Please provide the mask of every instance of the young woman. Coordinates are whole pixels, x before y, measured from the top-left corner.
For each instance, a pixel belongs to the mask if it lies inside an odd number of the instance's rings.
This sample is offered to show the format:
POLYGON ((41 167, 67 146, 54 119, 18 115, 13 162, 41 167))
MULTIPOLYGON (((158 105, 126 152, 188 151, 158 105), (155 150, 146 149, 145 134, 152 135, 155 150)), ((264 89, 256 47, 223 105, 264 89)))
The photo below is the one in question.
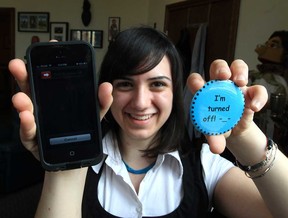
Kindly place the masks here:
MULTIPOLYGON (((118 217, 206 217, 212 205, 227 217, 286 217, 288 213, 286 202, 288 202, 288 163, 287 159, 253 122, 253 115, 263 107, 267 100, 267 93, 264 87, 260 86, 247 87, 248 77, 248 67, 242 60, 236 60, 229 67, 224 60, 216 60, 210 65, 210 79, 232 80, 243 89, 246 102, 244 114, 236 127, 224 135, 206 136, 208 144, 203 144, 202 149, 197 149, 187 140, 185 135, 181 77, 182 69, 181 62, 175 48, 165 35, 151 28, 141 27, 126 30, 120 33, 110 46, 101 66, 100 75, 99 97, 104 136, 103 141, 104 158, 98 165, 88 168, 57 172, 46 172, 41 199, 35 217, 118 217), (218 155, 224 150, 226 145, 237 159, 241 168, 247 171, 246 175, 240 169, 218 155)), ((29 87, 24 62, 16 59, 10 62, 9 68, 23 92, 17 93, 12 99, 14 106, 18 110, 21 122, 20 132, 23 145, 38 158, 38 150, 35 135, 36 127, 33 114, 33 106, 29 97, 29 87)), ((206 84, 199 74, 193 73, 188 77, 187 84, 193 93, 206 84)))

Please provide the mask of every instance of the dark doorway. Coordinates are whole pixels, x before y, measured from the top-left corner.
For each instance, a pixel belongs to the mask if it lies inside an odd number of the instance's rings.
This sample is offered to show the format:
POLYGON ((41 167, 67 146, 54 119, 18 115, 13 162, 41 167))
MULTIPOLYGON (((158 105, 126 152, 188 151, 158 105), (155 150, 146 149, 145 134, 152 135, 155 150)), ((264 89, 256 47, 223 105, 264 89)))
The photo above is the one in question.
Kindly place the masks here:
POLYGON ((0 108, 0 140, 9 137, 12 133, 13 128, 12 125, 12 111, 11 98, 14 88, 14 83, 9 73, 8 69, 8 65, 9 61, 15 57, 15 8, 0 8, 0 27, 1 31, 0 38, 0 103, 1 101, 0 108))
POLYGON ((175 44, 179 41, 181 34, 181 30, 187 29, 189 34, 190 44, 193 48, 195 37, 199 24, 207 24, 206 46, 205 55, 205 61, 204 66, 206 74, 206 79, 209 79, 209 67, 212 61, 216 59, 224 59, 230 64, 234 59, 234 55, 237 33, 239 12, 240 8, 240 0, 191 0, 189 1, 184 1, 171 4, 166 6, 165 23, 164 30, 175 44))
MULTIPOLYGON (((0 27, 1 31, 0 36, 0 199, 6 202, 3 193, 8 197, 8 193, 10 193, 23 188, 40 181, 43 177, 43 171, 39 162, 22 146, 19 135, 19 120, 18 115, 12 105, 11 100, 12 95, 18 90, 14 79, 11 75, 8 69, 9 61, 15 57, 15 8, 0 8, 0 27)), ((7 209, 1 205, 3 205, 0 200, 0 209, 7 209)), ((17 195, 14 200, 19 196, 17 195)), ((15 206, 14 208, 11 210, 15 210, 15 206)), ((24 214, 23 217, 27 217, 24 214)), ((24 202, 18 203, 23 204, 24 202)))

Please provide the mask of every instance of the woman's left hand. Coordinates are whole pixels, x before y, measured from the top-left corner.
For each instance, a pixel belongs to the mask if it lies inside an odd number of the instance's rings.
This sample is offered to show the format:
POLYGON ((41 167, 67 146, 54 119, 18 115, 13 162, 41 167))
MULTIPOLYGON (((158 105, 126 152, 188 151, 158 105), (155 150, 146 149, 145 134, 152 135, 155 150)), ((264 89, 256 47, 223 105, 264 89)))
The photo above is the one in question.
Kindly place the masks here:
MULTIPOLYGON (((217 79, 224 80, 230 79, 237 84, 241 89, 245 97, 245 109, 242 117, 238 124, 232 130, 228 132, 223 135, 211 136, 205 136, 210 146, 210 150, 214 153, 221 153, 225 148, 227 142, 232 142, 235 144, 254 140, 251 136, 252 132, 254 131, 256 135, 255 128, 255 124, 253 121, 254 113, 259 111, 263 108, 267 101, 268 97, 267 91, 263 86, 257 85, 249 87, 247 86, 248 80, 248 67, 246 63, 241 60, 234 60, 229 68, 228 64, 223 60, 215 60, 210 67, 210 79, 213 80, 217 79)), ((193 94, 202 87, 205 83, 201 75, 196 73, 191 73, 187 80, 187 84, 190 89, 193 94)))

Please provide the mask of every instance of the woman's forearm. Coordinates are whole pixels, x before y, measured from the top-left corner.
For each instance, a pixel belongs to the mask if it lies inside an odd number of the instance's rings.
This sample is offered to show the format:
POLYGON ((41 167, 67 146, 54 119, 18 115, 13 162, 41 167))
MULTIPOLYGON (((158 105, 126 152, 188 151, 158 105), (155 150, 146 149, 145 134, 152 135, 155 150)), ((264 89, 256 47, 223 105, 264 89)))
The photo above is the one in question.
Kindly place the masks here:
POLYGON ((257 187, 267 206, 273 215, 273 217, 287 217, 288 213, 288 209, 287 205, 288 199, 288 186, 287 188, 288 180, 288 160, 286 156, 278 150, 274 163, 270 170, 262 177, 253 180, 257 187))
POLYGON ((230 147, 232 152, 235 156, 238 161, 243 165, 247 166, 251 166, 256 164, 264 160, 265 156, 271 155, 271 159, 270 159, 267 164, 262 167, 264 168, 252 173, 248 172, 247 174, 254 178, 253 181, 257 187, 264 201, 274 217, 287 217, 288 211, 287 203, 288 201, 288 160, 286 156, 274 146, 272 153, 266 154, 267 150, 265 148, 267 145, 266 137, 258 127, 254 124, 253 124, 250 131, 240 142, 230 141, 230 147))
POLYGON ((71 218, 75 217, 81 217, 81 209, 82 199, 84 188, 87 171, 87 167, 79 169, 71 170, 55 172, 46 172, 41 196, 36 213, 35 218, 60 218, 67 217, 71 218))

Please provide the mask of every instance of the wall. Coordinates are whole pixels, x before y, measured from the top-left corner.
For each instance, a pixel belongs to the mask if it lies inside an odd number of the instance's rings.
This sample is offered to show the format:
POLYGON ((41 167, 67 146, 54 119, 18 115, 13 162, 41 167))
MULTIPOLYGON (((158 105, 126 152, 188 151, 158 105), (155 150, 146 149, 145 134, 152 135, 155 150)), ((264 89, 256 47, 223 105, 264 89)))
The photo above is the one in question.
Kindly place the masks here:
MULTIPOLYGON (((96 53, 96 65, 99 66, 107 49, 108 43, 108 37, 107 33, 108 23, 108 17, 112 16, 115 17, 121 17, 120 25, 121 29, 140 24, 147 24, 149 0, 106 0, 90 0, 91 5, 92 19, 90 24, 87 28, 82 24, 81 17, 83 0, 44 0, 40 2, 37 0, 27 0, 23 1, 13 0, 1 0, 0 7, 12 7, 16 8, 16 15, 18 11, 41 12, 41 11, 50 12, 50 22, 69 22, 69 29, 91 29, 104 30, 103 39, 103 49, 95 49, 96 53)), ((16 57, 23 59, 26 49, 30 44, 32 35, 36 35, 40 37, 40 41, 49 41, 49 33, 37 33, 17 32, 17 22, 16 24, 16 57)), ((16 19, 17 21, 17 14, 16 19)))
MULTIPOLYGON (((288 7, 288 0, 241 0, 240 14, 236 47, 235 54, 235 58, 240 58, 245 60, 251 69, 254 69, 258 62, 256 53, 253 51, 257 44, 265 42, 270 35, 276 30, 288 29, 288 15, 286 11, 288 7)), ((108 16, 117 16, 121 17, 121 29, 140 24, 147 24, 153 26, 156 22, 156 29, 163 30, 164 25, 165 5, 181 1, 181 0, 107 0, 90 0, 91 4, 92 18, 91 24, 85 29, 95 29, 104 30, 104 45, 103 49, 96 49, 97 63, 101 63, 103 56, 106 51, 108 44, 107 36, 108 16)), ((51 21, 65 21, 69 22, 71 28, 85 28, 81 22, 81 16, 83 0, 44 0, 40 3, 36 0, 27 0, 23 1, 13 0, 1 0, 0 7, 15 7, 16 11, 50 11, 51 21)), ((26 48, 30 43, 31 37, 37 33, 20 33, 16 31, 16 57, 23 58, 26 48)), ((50 34, 44 33, 38 34, 42 41, 47 41, 50 34)))

